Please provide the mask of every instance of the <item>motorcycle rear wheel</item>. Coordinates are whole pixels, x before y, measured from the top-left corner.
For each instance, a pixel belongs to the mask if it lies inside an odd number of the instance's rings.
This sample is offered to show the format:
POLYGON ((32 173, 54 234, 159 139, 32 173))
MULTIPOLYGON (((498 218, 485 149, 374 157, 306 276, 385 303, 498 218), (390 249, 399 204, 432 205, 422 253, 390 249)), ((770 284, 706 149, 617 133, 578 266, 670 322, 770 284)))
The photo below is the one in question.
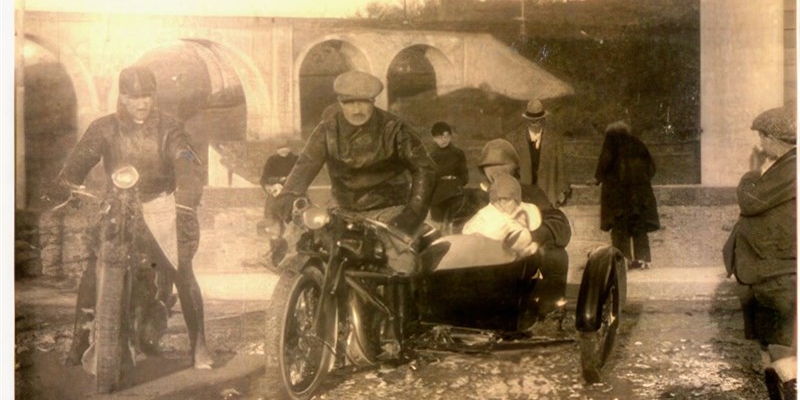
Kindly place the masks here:
POLYGON ((317 267, 307 267, 296 275, 287 274, 281 277, 275 289, 267 311, 266 362, 267 379, 278 392, 279 398, 302 400, 310 399, 325 379, 332 364, 332 350, 336 345, 337 312, 334 302, 329 302, 330 308, 321 312, 318 331, 314 332, 313 319, 322 298, 323 274, 317 267))
POLYGON ((601 371, 613 350, 616 336, 620 321, 619 316, 621 308, 621 299, 619 275, 614 272, 607 283, 602 295, 601 323, 599 329, 589 332, 580 332, 579 340, 582 376, 588 385, 601 381, 601 371))

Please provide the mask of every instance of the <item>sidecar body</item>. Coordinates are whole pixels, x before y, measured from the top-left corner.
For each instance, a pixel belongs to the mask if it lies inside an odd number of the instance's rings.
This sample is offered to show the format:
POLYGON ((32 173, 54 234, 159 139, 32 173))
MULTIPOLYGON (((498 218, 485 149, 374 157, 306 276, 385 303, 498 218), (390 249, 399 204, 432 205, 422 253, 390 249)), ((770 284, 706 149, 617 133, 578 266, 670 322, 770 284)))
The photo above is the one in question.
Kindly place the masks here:
POLYGON ((564 296, 568 263, 565 249, 542 248, 534 255, 519 259, 514 252, 504 248, 501 242, 478 235, 449 235, 436 240, 420 253, 422 271, 419 287, 418 305, 421 319, 425 322, 471 328, 509 332, 521 331, 529 327, 534 321, 555 309, 564 296))

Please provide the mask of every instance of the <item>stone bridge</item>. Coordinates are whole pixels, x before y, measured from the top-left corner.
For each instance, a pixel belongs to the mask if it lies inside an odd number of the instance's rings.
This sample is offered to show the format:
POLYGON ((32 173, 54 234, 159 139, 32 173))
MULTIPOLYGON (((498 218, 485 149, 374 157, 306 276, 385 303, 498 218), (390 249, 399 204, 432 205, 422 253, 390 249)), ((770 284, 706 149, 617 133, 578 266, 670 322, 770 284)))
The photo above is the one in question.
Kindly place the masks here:
MULTIPOLYGON (((209 142, 261 141, 283 135, 300 139, 301 132, 308 133, 328 105, 336 101, 330 84, 339 73, 352 69, 367 71, 382 79, 387 89, 376 99, 377 106, 388 109, 397 98, 433 90, 438 96, 461 88, 477 88, 521 100, 557 97, 572 93, 571 87, 489 35, 445 32, 362 29, 338 20, 310 20, 267 18, 121 15, 30 12, 24 14, 23 60, 25 87, 25 146, 20 150, 29 165, 19 171, 17 193, 28 193, 27 201, 38 199, 38 187, 51 178, 74 142, 93 119, 116 110, 117 79, 120 69, 135 63, 148 65, 156 74, 159 84, 158 106, 181 118, 204 151, 209 142)), ((209 150, 209 186, 234 186, 247 183, 229 175, 218 163, 222 157, 209 150)))

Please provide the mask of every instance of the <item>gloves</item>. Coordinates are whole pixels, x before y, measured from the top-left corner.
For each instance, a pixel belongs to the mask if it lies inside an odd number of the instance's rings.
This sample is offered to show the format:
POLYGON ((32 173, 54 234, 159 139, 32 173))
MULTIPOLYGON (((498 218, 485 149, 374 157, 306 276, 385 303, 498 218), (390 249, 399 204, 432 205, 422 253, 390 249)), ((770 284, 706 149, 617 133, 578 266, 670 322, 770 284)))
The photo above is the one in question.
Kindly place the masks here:
POLYGON ((291 222, 292 220, 293 203, 299 196, 292 194, 293 193, 281 192, 275 199, 270 210, 274 217, 287 223, 291 222))
POLYGON ((400 214, 395 217, 390 221, 389 225, 399 230, 403 233, 411 237, 414 237, 421 224, 422 220, 414 211, 407 207, 402 210, 400 214))

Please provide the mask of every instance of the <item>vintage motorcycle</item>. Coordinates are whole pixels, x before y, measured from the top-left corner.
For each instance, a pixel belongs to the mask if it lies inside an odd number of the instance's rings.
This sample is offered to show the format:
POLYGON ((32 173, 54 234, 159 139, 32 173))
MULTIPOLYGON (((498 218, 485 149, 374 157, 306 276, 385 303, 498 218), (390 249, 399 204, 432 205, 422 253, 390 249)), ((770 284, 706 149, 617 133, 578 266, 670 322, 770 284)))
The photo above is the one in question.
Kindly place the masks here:
POLYGON ((142 208, 136 187, 139 177, 138 171, 133 166, 123 166, 112 174, 113 187, 103 198, 88 191, 82 186, 72 187, 70 199, 53 209, 58 210, 76 199, 87 198, 96 203, 101 203, 96 227, 98 236, 94 271, 86 271, 95 274, 96 288, 95 308, 78 310, 85 313, 83 321, 89 321, 89 348, 83 353, 81 364, 88 373, 95 375, 96 392, 107 393, 129 385, 130 372, 134 366, 137 353, 158 354, 160 341, 166 331, 169 308, 163 299, 173 299, 170 266, 161 263, 156 265, 148 261, 137 247, 137 236, 143 227, 142 208))
MULTIPOLYGON (((566 315, 565 302, 561 294, 547 293, 548 269, 533 256, 517 260, 501 243, 475 235, 441 235, 431 228, 415 240, 381 222, 361 217, 340 209, 322 210, 301 198, 295 202, 295 220, 307 228, 296 244, 297 255, 287 261, 268 307, 265 344, 267 379, 272 381, 282 398, 307 399, 312 397, 331 370, 344 367, 367 367, 383 362, 400 362, 411 359, 417 351, 427 349, 467 352, 482 352, 545 343, 564 340, 563 336, 550 341, 530 335, 531 327, 549 315, 566 315), (420 273, 411 277, 395 273, 390 267, 386 254, 386 244, 400 243, 418 256, 420 273)), ((613 247, 603 247, 590 252, 581 281, 576 307, 575 322, 580 349, 582 375, 589 384, 600 381, 602 368, 612 351, 625 293, 625 258, 613 247)))

